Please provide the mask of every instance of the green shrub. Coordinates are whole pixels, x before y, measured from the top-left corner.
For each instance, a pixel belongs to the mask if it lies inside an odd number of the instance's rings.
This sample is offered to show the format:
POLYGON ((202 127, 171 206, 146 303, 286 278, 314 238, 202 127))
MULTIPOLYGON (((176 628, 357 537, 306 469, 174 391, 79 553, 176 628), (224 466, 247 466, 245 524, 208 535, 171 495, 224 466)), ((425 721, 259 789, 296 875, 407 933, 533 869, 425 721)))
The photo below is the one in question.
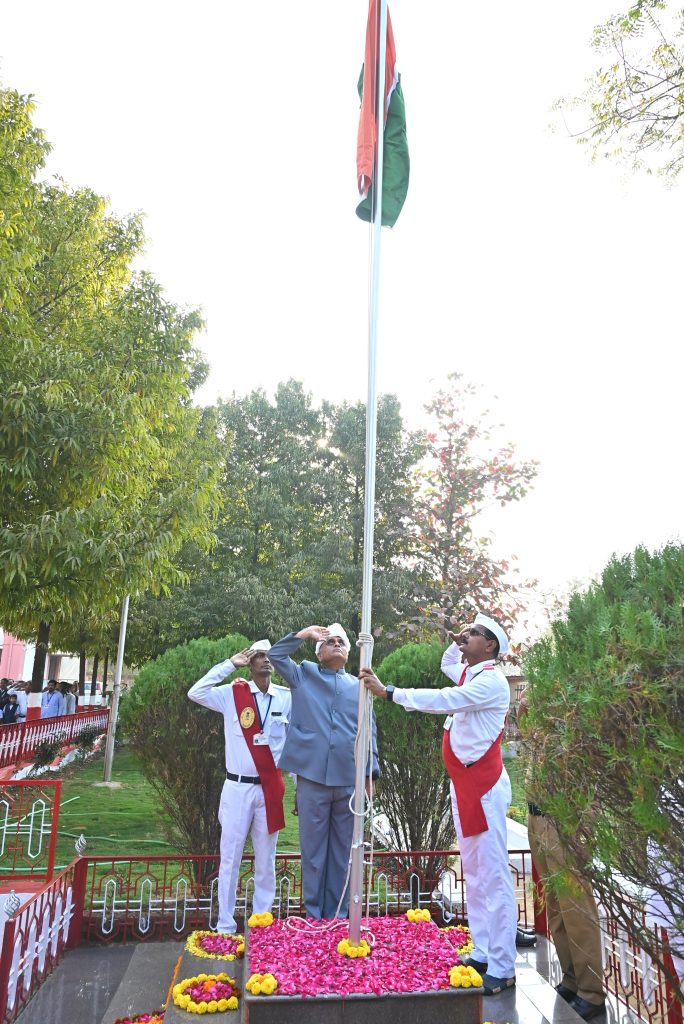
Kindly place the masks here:
MULTIPOLYGON (((684 921, 684 636, 682 613, 684 598, 684 546, 672 544, 653 554, 640 547, 631 555, 611 560, 597 583, 570 598, 567 614, 553 623, 549 634, 534 646, 524 662, 529 684, 529 713, 521 720, 530 769, 529 795, 556 823, 567 846, 603 900, 627 922, 632 912, 617 871, 637 887, 646 886, 660 893, 676 920, 684 921)), ((645 931, 639 939, 654 954, 653 936, 645 931)))
MULTIPOLYGON (((378 800, 387 816, 399 848, 409 850, 432 850, 453 848, 455 837, 449 792, 449 781, 441 755, 444 716, 407 711, 383 699, 374 702, 378 726, 379 755, 382 774, 378 784, 378 800)), ((440 688, 451 683, 442 673, 440 667, 444 647, 436 638, 429 643, 408 644, 388 655, 377 669, 378 676, 385 683, 410 688, 440 688)))
POLYGON ((231 635, 219 640, 197 639, 169 650, 143 668, 121 703, 121 729, 140 759, 145 775, 158 794, 160 802, 174 824, 173 840, 181 851, 189 853, 215 853, 218 849, 220 830, 217 817, 220 794, 225 778, 225 768, 223 716, 189 701, 187 690, 213 666, 248 646, 249 641, 242 635, 231 635))

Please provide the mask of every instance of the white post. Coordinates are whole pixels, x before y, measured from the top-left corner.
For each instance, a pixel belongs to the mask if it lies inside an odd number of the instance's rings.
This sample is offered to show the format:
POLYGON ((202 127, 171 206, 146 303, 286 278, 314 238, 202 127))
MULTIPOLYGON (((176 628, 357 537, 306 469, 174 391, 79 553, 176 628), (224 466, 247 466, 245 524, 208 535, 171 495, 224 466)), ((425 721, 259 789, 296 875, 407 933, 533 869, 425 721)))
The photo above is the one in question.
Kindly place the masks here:
POLYGON ((123 600, 121 609, 120 628, 115 675, 112 692, 112 697, 105 748, 105 761, 103 779, 104 783, 112 783, 112 769, 115 735, 122 675, 129 602, 129 595, 126 595, 123 600))
MULTIPOLYGON (((366 437, 364 532, 363 583, 361 633, 371 633, 374 533, 377 412, 377 353, 383 170, 383 150, 385 115, 385 80, 387 24, 387 0, 380 0, 376 89, 376 113, 377 135, 373 184, 374 213, 371 236, 371 283, 368 332, 368 375, 366 437)), ((354 831, 351 858, 349 924, 349 938, 352 943, 359 943, 361 936, 361 922, 363 902, 364 864, 364 814, 357 813, 354 820, 354 831)), ((354 804, 355 812, 361 812, 365 807, 365 791, 369 722, 366 713, 366 690, 360 685, 358 708, 358 735, 354 804)), ((361 645, 360 668, 370 667, 370 647, 361 645)))

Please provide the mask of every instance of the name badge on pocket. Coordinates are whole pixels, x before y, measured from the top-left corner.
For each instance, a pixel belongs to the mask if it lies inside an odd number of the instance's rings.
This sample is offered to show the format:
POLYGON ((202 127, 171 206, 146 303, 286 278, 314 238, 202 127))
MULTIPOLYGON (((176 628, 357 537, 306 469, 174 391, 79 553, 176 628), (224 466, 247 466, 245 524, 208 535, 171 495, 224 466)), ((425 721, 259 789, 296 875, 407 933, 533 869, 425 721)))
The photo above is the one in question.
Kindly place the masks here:
POLYGON ((444 729, 448 731, 451 727, 453 722, 453 716, 448 716, 445 720, 444 725, 444 729))
POLYGON ((268 745, 268 737, 264 733, 260 732, 255 734, 253 738, 253 745, 258 746, 264 745, 268 745))

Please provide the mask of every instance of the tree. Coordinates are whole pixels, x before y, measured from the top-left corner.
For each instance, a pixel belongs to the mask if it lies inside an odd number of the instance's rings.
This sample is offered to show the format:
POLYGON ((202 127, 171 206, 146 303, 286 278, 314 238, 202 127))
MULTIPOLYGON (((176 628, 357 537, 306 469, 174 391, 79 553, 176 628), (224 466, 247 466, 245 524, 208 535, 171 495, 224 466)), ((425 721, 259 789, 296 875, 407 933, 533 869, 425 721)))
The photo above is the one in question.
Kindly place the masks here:
POLYGON ((636 0, 626 13, 614 16, 594 30, 594 47, 609 60, 588 80, 584 94, 571 100, 561 100, 556 106, 560 111, 578 107, 588 112, 589 124, 577 134, 578 142, 590 145, 594 159, 600 155, 617 158, 635 170, 641 169, 673 179, 681 172, 684 162, 684 10, 669 10, 664 0, 636 0))
POLYGON ((22 297, 26 278, 39 249, 36 237, 37 210, 41 193, 35 181, 35 174, 42 168, 49 146, 42 132, 32 124, 34 105, 31 96, 23 96, 15 91, 0 88, 0 321, 16 320, 23 310, 22 297))
MULTIPOLYGON (((182 852, 215 854, 218 850, 220 831, 217 816, 220 795, 225 778, 224 731, 223 716, 188 701, 187 690, 212 667, 248 645, 246 637, 236 634, 217 640, 199 639, 169 650, 142 669, 121 703, 120 730, 141 760, 142 768, 174 826, 174 834, 169 838, 182 852)), ((247 676, 244 669, 237 675, 247 676)))
MULTIPOLYGON (((656 892, 676 925, 671 936, 682 956, 681 937, 684 932, 684 633, 681 625, 684 596, 684 546, 672 544, 653 554, 639 547, 629 556, 612 559, 595 585, 571 597, 566 615, 553 621, 550 633, 537 643, 525 658, 525 671, 529 681, 529 710, 522 723, 530 769, 529 796, 554 821, 569 852, 612 914, 637 933, 638 942, 656 961, 663 962, 652 924, 645 928, 634 922, 634 893, 656 892)), ((551 879, 549 884, 563 884, 562 879, 551 879)))
POLYGON ((467 405, 478 389, 472 385, 463 385, 461 374, 451 374, 449 391, 440 391, 425 409, 433 418, 434 427, 427 435, 427 462, 418 472, 419 487, 415 516, 417 530, 414 592, 418 611, 399 628, 415 636, 429 636, 461 625, 479 610, 487 610, 496 616, 505 627, 511 625, 524 610, 524 592, 532 583, 516 582, 517 571, 508 559, 495 559, 490 551, 491 538, 475 530, 482 512, 491 505, 505 505, 523 498, 537 471, 535 462, 516 463, 513 444, 493 447, 492 428, 485 423, 486 413, 474 415, 467 405))
MULTIPOLYGON (((132 608, 129 650, 139 662, 195 635, 217 637, 232 629, 251 637, 278 636, 313 621, 344 621, 357 633, 361 597, 361 554, 364 490, 365 409, 361 404, 315 407, 299 381, 281 383, 271 401, 262 390, 218 404, 217 415, 226 455, 222 486, 225 501, 216 530, 217 542, 209 554, 186 546, 181 563, 190 583, 157 598, 149 596, 132 608)), ((378 430, 378 502, 376 548, 375 613, 380 623, 393 623, 410 587, 405 557, 411 545, 412 468, 420 452, 419 440, 404 431, 397 399, 390 395, 380 400, 378 430)))
POLYGON ((6 288, 13 306, 0 320, 0 619, 20 637, 39 636, 33 687, 39 689, 51 623, 59 622, 65 630, 79 629, 82 620, 108 616, 126 591, 163 586, 178 576, 174 556, 185 541, 207 542, 218 498, 215 435, 211 414, 191 407, 190 398, 207 371, 192 342, 201 318, 168 302, 149 274, 132 275, 131 264, 143 242, 139 218, 117 218, 107 212, 105 201, 90 191, 29 181, 39 163, 40 143, 23 121, 5 155, 13 162, 2 183, 14 183, 30 214, 30 228, 22 225, 14 237, 18 270, 6 288))
MULTIPOLYGON (((381 775, 378 781, 378 800, 389 821, 393 839, 402 850, 447 850, 453 848, 455 837, 449 790, 449 780, 441 756, 443 716, 407 712, 386 701, 376 701, 374 705, 378 726, 378 740, 381 775)), ((426 688, 437 688, 451 684, 441 672, 442 646, 434 637, 430 643, 408 643, 388 655, 376 671, 385 684, 426 688)), ((437 884, 436 874, 442 861, 427 857, 417 862, 417 867, 425 872, 430 885, 437 884)))

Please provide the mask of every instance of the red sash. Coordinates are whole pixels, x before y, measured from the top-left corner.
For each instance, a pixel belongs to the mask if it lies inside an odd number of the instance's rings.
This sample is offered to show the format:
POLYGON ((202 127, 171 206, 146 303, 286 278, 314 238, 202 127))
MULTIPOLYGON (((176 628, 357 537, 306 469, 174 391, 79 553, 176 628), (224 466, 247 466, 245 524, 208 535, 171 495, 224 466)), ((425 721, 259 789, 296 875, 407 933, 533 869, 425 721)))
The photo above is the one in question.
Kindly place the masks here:
POLYGON ((283 806, 285 787, 282 774, 276 766, 270 747, 266 745, 254 745, 254 736, 262 731, 258 714, 256 710, 256 701, 253 697, 248 683, 242 680, 236 680, 232 686, 238 718, 248 749, 256 767, 264 795, 268 830, 271 834, 283 828, 285 824, 283 806), (243 721, 243 712, 249 708, 253 714, 251 724, 246 726, 243 721))
POLYGON ((449 730, 445 729, 442 742, 442 754, 444 763, 454 787, 463 837, 472 837, 489 829, 481 802, 482 796, 490 790, 498 780, 503 770, 501 747, 503 730, 484 755, 467 768, 454 753, 450 743, 449 730))

